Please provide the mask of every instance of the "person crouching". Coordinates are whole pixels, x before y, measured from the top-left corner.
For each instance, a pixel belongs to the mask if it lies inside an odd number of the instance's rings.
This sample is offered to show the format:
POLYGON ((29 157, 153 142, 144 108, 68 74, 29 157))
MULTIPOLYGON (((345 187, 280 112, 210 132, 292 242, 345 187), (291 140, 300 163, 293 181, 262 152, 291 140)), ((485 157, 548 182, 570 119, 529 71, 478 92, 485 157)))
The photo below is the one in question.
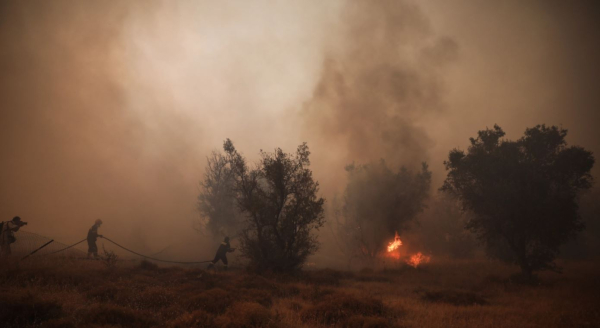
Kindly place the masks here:
POLYGON ((229 237, 225 237, 224 240, 219 247, 216 253, 215 257, 210 263, 207 268, 208 269, 214 268, 215 265, 219 260, 223 262, 224 266, 224 269, 227 270, 228 266, 227 253, 235 251, 235 248, 231 248, 229 241, 229 237))

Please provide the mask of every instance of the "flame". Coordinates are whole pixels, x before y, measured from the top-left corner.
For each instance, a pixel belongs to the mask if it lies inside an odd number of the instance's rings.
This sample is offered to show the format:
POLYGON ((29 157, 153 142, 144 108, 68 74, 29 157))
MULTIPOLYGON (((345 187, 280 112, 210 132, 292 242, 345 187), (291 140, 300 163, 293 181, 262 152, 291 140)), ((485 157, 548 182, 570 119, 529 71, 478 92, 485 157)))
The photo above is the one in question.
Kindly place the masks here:
POLYGON ((398 249, 398 247, 402 245, 402 241, 401 241, 397 232, 396 230, 395 234, 395 238, 393 242, 390 242, 387 248, 387 253, 392 252, 397 249, 398 249))
POLYGON ((422 263, 427 263, 431 260, 430 256, 423 255, 421 252, 418 252, 410 257, 410 258, 406 260, 406 263, 411 266, 415 268, 416 268, 422 263))
MULTIPOLYGON (((386 256, 400 261, 401 255, 400 257, 399 247, 403 245, 403 244, 396 230, 394 241, 389 243, 387 247, 387 251, 386 256)), ((417 268, 421 264, 430 262, 431 257, 424 255, 420 252, 412 255, 405 260, 406 263, 412 267, 417 268)))

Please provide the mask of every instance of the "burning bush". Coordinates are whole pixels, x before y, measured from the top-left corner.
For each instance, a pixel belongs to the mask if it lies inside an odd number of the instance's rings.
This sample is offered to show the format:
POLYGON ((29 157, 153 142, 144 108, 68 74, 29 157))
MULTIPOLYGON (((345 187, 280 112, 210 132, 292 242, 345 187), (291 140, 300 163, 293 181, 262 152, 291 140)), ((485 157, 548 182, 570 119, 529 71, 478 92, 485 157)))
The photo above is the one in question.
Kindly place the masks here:
POLYGON ((351 165, 347 167, 349 181, 346 188, 342 209, 336 209, 337 234, 344 243, 344 252, 350 257, 373 259, 385 254, 386 250, 391 253, 403 244, 398 236, 398 231, 406 230, 410 224, 425 207, 424 203, 429 195, 431 176, 428 166, 424 163, 420 171, 415 173, 404 168, 396 172, 389 169, 383 159, 381 162, 364 165, 351 165), (395 238, 391 244, 387 242, 395 231, 395 238))

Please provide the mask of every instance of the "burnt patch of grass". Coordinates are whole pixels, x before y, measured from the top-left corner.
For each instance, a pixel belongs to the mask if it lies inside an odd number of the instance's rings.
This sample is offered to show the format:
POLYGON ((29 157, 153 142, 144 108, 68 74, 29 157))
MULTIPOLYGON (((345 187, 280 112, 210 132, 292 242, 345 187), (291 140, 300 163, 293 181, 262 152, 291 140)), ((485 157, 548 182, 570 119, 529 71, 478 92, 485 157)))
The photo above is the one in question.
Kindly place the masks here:
POLYGON ((149 313, 133 310, 125 307, 109 304, 96 304, 81 311, 80 315, 81 317, 81 321, 85 324, 110 325, 128 327, 148 327, 157 324, 150 317, 149 313))
POLYGON ((354 315, 359 315, 367 317, 379 317, 383 316, 386 310, 381 300, 376 299, 369 297, 357 298, 351 295, 343 294, 332 294, 309 308, 304 309, 301 313, 301 318, 303 322, 311 322, 328 325, 336 325, 347 326, 349 318, 354 315))
POLYGON ((428 302, 437 303, 444 303, 459 306, 486 305, 489 302, 481 296, 475 293, 471 292, 460 291, 454 290, 442 290, 440 291, 423 291, 422 294, 421 299, 428 302))
POLYGON ((192 297, 187 300, 187 305, 190 310, 196 310, 200 309, 213 314, 220 314, 225 312, 232 304, 234 300, 230 293, 222 289, 218 288, 213 288, 215 289, 208 290, 192 297))
POLYGON ((30 294, 21 295, 12 293, 2 293, 0 296, 0 322, 3 327, 20 327, 28 325, 35 325, 53 319, 59 318, 62 314, 62 307, 59 303, 52 301, 42 300, 30 294))

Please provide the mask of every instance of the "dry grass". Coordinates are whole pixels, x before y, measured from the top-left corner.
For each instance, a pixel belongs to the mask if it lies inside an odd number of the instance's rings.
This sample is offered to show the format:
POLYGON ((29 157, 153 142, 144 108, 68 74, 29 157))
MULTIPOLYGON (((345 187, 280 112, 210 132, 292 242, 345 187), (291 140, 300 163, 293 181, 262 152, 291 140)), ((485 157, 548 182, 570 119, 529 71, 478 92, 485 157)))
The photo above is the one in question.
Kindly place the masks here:
POLYGON ((306 272, 298 276, 254 275, 241 271, 214 273, 195 268, 163 267, 147 262, 134 265, 121 263, 109 269, 100 261, 56 260, 2 263, 0 270, 0 321, 3 327, 297 327, 594 327, 600 322, 600 265, 595 261, 563 263, 566 272, 561 275, 549 273, 542 274, 539 286, 529 286, 516 283, 510 278, 516 269, 493 262, 481 261, 437 261, 418 269, 403 266, 381 271, 365 270, 354 273, 325 270, 306 272))

